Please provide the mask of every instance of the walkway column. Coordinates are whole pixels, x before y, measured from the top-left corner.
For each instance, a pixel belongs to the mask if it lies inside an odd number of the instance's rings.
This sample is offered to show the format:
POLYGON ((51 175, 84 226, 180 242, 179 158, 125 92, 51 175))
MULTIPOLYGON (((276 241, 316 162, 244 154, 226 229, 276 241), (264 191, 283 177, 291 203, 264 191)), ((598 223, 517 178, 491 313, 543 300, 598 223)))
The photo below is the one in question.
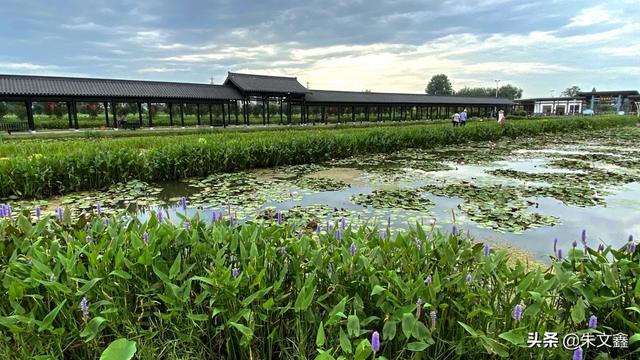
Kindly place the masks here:
POLYGON ((197 125, 200 126, 201 124, 201 119, 200 108, 200 104, 198 103, 197 105, 196 103, 197 120, 197 125))
POLYGON ((351 109, 352 117, 352 122, 355 122, 355 107, 353 104, 351 109))
POLYGON ((238 101, 236 100, 234 100, 234 107, 235 121, 237 125, 239 120, 238 107, 238 101))
POLYGON ((222 116, 223 128, 226 121, 226 116, 224 103, 221 104, 221 110, 222 116))
POLYGON ((270 98, 267 98, 266 105, 267 120, 267 124, 270 125, 270 98))
MULTIPOLYGON (((114 124, 114 128, 118 128, 119 126, 117 118, 117 105, 115 101, 112 101, 111 107, 112 107, 113 120, 114 124)), ((71 120, 71 113, 69 110, 69 117, 71 120)), ((70 123, 71 125, 71 122, 70 123)))
POLYGON ((148 125, 149 127, 153 127, 153 116, 152 111, 151 102, 147 102, 148 112, 148 125))
POLYGON ((105 101, 103 104, 105 113, 106 128, 107 127, 108 129, 109 125, 109 115, 108 106, 108 102, 105 101))
POLYGON ((35 130, 33 115, 32 101, 31 100, 27 100, 26 102, 25 100, 25 105, 26 109, 28 126, 31 131, 35 130))
POLYGON ((322 104, 321 109, 322 122, 326 125, 328 124, 328 117, 326 117, 326 114, 325 105, 323 105, 322 104))
POLYGON ((280 125, 284 124, 283 123, 283 98, 281 97, 279 98, 280 112, 280 125))
POLYGON ((173 118, 172 103, 168 103, 165 105, 167 105, 169 112, 170 125, 172 128, 173 124, 173 118))
POLYGON ((184 127, 184 105, 182 102, 179 104, 180 108, 180 114, 181 126, 184 127))
POLYGON ((73 101, 72 102, 72 112, 74 120, 74 127, 75 129, 79 129, 78 119, 77 108, 77 104, 75 100, 73 101))
POLYGON ((213 118, 212 109, 212 105, 210 102, 208 105, 209 121, 209 125, 212 126, 213 126, 213 118))
POLYGON ((369 118, 370 112, 369 106, 368 104, 365 108, 365 118, 367 122, 369 122, 369 118))
POLYGON ((137 102, 138 111, 139 115, 139 124, 141 128, 143 126, 142 113, 142 107, 141 102, 137 102))
POLYGON ((263 126, 266 126, 266 116, 265 112, 266 110, 266 106, 265 101, 263 96, 262 101, 262 114, 263 126))

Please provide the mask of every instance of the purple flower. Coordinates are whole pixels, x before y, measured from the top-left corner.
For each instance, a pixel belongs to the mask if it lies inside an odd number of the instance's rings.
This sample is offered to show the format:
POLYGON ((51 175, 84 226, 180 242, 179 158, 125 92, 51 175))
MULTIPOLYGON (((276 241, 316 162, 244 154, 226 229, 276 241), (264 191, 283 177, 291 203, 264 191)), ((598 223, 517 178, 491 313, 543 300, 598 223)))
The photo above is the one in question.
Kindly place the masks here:
POLYGON ((156 215, 158 222, 162 223, 164 220, 164 213, 162 209, 159 209, 156 215))
POLYGON ((240 272, 240 270, 239 269, 234 267, 231 272, 231 273, 233 277, 233 278, 237 278, 240 272))
POLYGON ((56 280, 56 276, 53 274, 51 274, 49 278, 50 282, 54 282, 56 280))
POLYGON ((110 222, 109 218, 105 218, 105 225, 108 227, 110 223, 110 222))
POLYGON ((211 215, 211 220, 212 222, 216 222, 217 220, 217 211, 213 211, 211 215))
POLYGON ((629 253, 631 254, 635 253, 636 249, 636 244, 632 242, 631 242, 627 245, 629 253))
POLYGON ((522 312, 523 310, 521 305, 520 304, 516 304, 518 305, 515 305, 512 316, 516 321, 520 321, 522 317, 522 312))
POLYGON ((633 235, 629 235, 628 240, 628 242, 633 242, 634 238, 633 235))
POLYGON ((596 316, 594 315, 593 315, 589 318, 588 325, 590 329, 596 329, 597 327, 597 323, 598 321, 596 316))
POLYGON ((556 253, 557 251, 558 238, 554 238, 553 245, 553 252, 556 253))
POLYGON ((430 313, 431 323, 431 327, 434 328, 435 328, 437 315, 435 311, 431 311, 430 313))
POLYGON ((83 315, 83 319, 86 321, 89 317, 89 308, 88 301, 85 296, 83 298, 80 303, 80 310, 81 310, 83 315))
POLYGON ((321 232, 321 228, 319 224, 316 225, 316 231, 315 229, 316 233, 320 234, 319 233, 321 232))
POLYGON ((387 216, 387 227, 389 227, 390 229, 391 225, 391 216, 387 216))
POLYGON ((148 244, 149 242, 149 234, 148 232, 144 232, 143 235, 143 240, 145 244, 148 244))
POLYGON ((417 250, 421 250, 422 244, 421 240, 419 239, 415 239, 415 242, 417 250))
POLYGON ((99 216, 100 215, 102 214, 102 210, 101 205, 102 204, 98 203, 96 205, 96 212, 99 216))
POLYGON ((577 241, 574 240, 572 244, 573 249, 575 249, 577 246, 577 241))
POLYGON ((277 212, 277 223, 278 225, 282 225, 283 221, 283 215, 281 211, 279 209, 277 212))
POLYGON ((91 236, 87 235, 85 239, 85 240, 87 244, 92 243, 92 239, 91 236))
POLYGON ((451 234, 454 236, 458 235, 457 234, 457 229, 456 225, 453 225, 452 228, 451 234))
POLYGON ((581 233, 581 242, 584 244, 586 244, 587 234, 586 236, 586 231, 584 228, 581 233))
POLYGON ((181 206, 184 212, 185 211, 186 213, 187 207, 187 201, 186 197, 183 196, 181 199, 181 206))
POLYGON ((235 224, 235 215, 231 214, 233 215, 230 215, 229 220, 229 225, 232 226, 235 224))
POLYGON ((41 209, 40 207, 36 207, 35 211, 35 215, 38 220, 41 216, 41 209))
POLYGON ((284 254, 282 255, 286 254, 286 248, 284 247, 280 247, 279 250, 280 254, 284 254))
POLYGON ((582 348, 579 348, 575 350, 573 354, 573 360, 582 360, 583 358, 583 352, 582 348))
POLYGON ((465 280, 467 283, 471 283, 473 280, 473 278, 471 274, 469 273, 468 273, 465 278, 465 280))
POLYGON ((342 239, 342 233, 338 228, 335 233, 335 237, 337 241, 341 241, 342 239))
POLYGON ((352 257, 356 255, 356 252, 357 250, 356 246, 353 242, 350 246, 349 250, 350 254, 352 257))
POLYGON ((418 298, 416 302, 416 305, 419 307, 423 305, 424 303, 422 299, 420 298, 418 298))
POLYGON ((61 207, 57 207, 56 209, 56 213, 59 221, 62 221, 63 219, 63 211, 61 207))
POLYGON ((430 285, 432 284, 432 276, 430 275, 428 275, 425 280, 425 284, 430 285))
POLYGON ((603 244, 599 244, 598 248, 597 252, 598 250, 598 253, 602 253, 605 249, 604 245, 603 244))
POLYGON ((330 264, 329 263, 327 267, 327 271, 330 275, 333 271, 333 267, 331 263, 330 264))
POLYGON ((378 332, 376 331, 374 331, 372 335, 371 342, 371 348, 374 353, 377 353, 380 349, 380 336, 378 332))
POLYGON ((0 206, 0 218, 4 218, 5 216, 5 204, 2 204, 2 206, 0 206))
POLYGON ((184 222, 184 224, 183 225, 185 230, 189 231, 190 229, 190 223, 188 222, 184 222))
POLYGON ((381 229, 380 234, 381 239, 386 239, 388 235, 388 234, 386 230, 382 230, 381 229))
POLYGON ((562 260, 563 258, 563 254, 562 249, 558 249, 557 252, 557 256, 558 260, 562 260))
POLYGON ((346 229, 346 220, 344 216, 343 216, 340 221, 340 222, 342 229, 346 229))
POLYGON ((485 243, 483 251, 485 257, 486 257, 490 255, 490 247, 488 243, 485 243))

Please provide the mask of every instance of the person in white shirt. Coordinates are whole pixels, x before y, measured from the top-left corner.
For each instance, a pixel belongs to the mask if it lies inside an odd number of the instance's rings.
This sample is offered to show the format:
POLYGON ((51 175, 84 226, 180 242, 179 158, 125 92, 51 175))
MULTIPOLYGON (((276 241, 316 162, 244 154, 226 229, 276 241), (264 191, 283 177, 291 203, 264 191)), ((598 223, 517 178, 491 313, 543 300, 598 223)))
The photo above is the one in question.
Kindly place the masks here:
POLYGON ((498 123, 500 124, 504 124, 506 120, 506 118, 503 110, 500 110, 498 114, 498 123))
POLYGON ((454 127, 458 127, 460 120, 460 114, 456 112, 453 116, 453 125, 454 127))

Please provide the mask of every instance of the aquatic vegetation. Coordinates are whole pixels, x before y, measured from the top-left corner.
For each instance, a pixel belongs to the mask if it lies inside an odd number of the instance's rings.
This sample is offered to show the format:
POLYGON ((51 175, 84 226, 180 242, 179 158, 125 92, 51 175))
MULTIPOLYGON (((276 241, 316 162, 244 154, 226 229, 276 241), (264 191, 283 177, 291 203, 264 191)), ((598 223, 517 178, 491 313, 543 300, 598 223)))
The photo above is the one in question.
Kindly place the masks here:
MULTIPOLYGON (((469 357, 484 358, 524 358, 539 350, 526 347, 527 333, 551 330, 562 335, 574 332, 596 334, 597 329, 629 335, 631 349, 601 348, 587 350, 593 356, 608 352, 610 357, 630 356, 640 337, 640 279, 640 253, 627 251, 629 247, 559 251, 546 270, 529 266, 500 249, 490 249, 488 257, 484 245, 464 237, 462 229, 450 234, 415 225, 408 232, 386 237, 368 227, 339 226, 327 232, 304 231, 285 222, 280 225, 252 224, 238 225, 222 219, 208 224, 197 217, 186 218, 181 215, 161 223, 154 215, 144 222, 126 215, 71 217, 65 209, 63 219, 47 215, 38 220, 24 215, 0 220, 0 282, 6 294, 0 298, 0 327, 5 335, 0 343, 0 356, 7 358, 29 358, 40 356, 75 359, 94 358, 121 345, 141 359, 164 357, 186 359, 217 358, 235 359, 256 358, 365 358, 373 356, 393 359, 469 357)), ((544 357, 564 358, 573 352, 560 347, 544 349, 544 357)))
POLYGON ((352 202, 359 205, 370 206, 378 209, 391 208, 407 210, 423 211, 428 209, 433 206, 433 202, 430 200, 422 196, 418 190, 409 189, 391 188, 393 189, 378 189, 369 194, 358 194, 351 197, 352 202))

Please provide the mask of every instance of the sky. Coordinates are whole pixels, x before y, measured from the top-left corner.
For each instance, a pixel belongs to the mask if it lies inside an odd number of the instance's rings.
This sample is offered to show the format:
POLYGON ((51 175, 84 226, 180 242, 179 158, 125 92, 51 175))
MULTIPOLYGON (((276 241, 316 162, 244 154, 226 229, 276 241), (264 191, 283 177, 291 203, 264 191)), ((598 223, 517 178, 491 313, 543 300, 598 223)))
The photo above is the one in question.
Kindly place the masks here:
POLYGON ((640 89, 640 0, 595 1, 585 0, 423 0, 369 1, 326 0, 265 0, 259 1, 229 0, 185 0, 181 1, 143 0, 80 1, 0 0, 0 73, 158 80, 221 84, 229 71, 293 76, 312 89, 362 90, 422 93, 431 75, 448 74, 455 90, 467 86, 495 87, 495 80, 524 88, 523 97, 558 96, 563 89, 576 84, 585 90, 640 89))

